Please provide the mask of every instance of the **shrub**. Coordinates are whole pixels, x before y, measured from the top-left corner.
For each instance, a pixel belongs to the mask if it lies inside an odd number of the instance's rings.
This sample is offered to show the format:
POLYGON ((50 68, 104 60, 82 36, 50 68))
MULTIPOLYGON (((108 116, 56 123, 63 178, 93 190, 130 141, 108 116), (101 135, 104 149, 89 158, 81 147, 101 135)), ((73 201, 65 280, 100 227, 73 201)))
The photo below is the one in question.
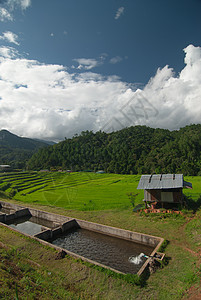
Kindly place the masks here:
POLYGON ((7 182, 3 183, 4 184, 0 185, 0 190, 5 191, 12 185, 9 183, 5 183, 7 182))
POLYGON ((169 243, 169 241, 168 240, 164 240, 159 249, 157 250, 160 252, 164 252, 165 249, 169 243))
POLYGON ((18 191, 17 189, 12 188, 9 193, 9 197, 11 197, 11 198, 15 196, 18 191))

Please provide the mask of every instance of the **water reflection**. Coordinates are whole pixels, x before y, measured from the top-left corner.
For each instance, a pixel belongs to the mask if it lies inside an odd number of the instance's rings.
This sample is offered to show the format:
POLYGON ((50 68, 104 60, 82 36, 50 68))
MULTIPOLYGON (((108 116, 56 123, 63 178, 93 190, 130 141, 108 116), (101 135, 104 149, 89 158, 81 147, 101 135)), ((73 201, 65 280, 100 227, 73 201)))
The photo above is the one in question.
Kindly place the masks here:
POLYGON ((20 218, 13 221, 7 222, 8 225, 13 228, 19 230, 19 231, 30 235, 34 235, 40 232, 45 229, 47 229, 43 227, 51 228, 51 229, 55 227, 55 224, 46 220, 34 217, 28 217, 24 218, 20 218))

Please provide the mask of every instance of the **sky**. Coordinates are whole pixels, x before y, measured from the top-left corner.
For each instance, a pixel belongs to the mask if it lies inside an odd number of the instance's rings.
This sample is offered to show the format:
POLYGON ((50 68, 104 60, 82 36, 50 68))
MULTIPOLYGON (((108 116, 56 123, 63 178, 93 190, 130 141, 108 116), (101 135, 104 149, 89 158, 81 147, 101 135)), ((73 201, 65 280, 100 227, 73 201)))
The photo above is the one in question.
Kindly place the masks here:
POLYGON ((175 130, 190 124, 201 123, 201 0, 46 0, 0 0, 0 129, 6 129, 20 136, 58 141, 87 130, 111 132, 130 126, 145 125, 155 128, 164 128, 175 130))

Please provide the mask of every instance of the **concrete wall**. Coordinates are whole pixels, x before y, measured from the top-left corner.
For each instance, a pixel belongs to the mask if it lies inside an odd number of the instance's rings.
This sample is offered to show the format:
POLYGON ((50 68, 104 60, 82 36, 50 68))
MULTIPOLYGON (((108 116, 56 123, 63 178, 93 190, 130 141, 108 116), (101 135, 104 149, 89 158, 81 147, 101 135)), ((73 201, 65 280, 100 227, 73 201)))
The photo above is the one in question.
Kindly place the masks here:
POLYGON ((72 229, 73 228, 79 228, 79 226, 76 220, 77 219, 73 219, 71 220, 66 222, 62 224, 61 228, 62 230, 62 232, 67 232, 67 231, 72 229))
POLYGON ((6 214, 1 214, 0 217, 0 222, 4 223, 6 220, 6 214))
POLYGON ((41 232, 34 235, 34 237, 36 237, 43 240, 47 241, 52 240, 56 238, 60 235, 65 232, 67 232, 72 229, 78 227, 78 225, 75 219, 73 219, 64 223, 59 227, 51 230, 52 229, 45 230, 41 232))
POLYGON ((29 210, 32 216, 39 218, 49 220, 47 221, 58 222, 56 223, 61 224, 67 221, 72 220, 72 218, 64 216, 51 213, 39 210, 33 209, 34 208, 29 208, 29 210))
POLYGON ((12 209, 15 211, 16 210, 24 208, 25 207, 19 206, 14 204, 1 201, 0 202, 1 209, 3 206, 3 208, 12 209))
MULTIPOLYGON (((27 216, 31 216, 31 214, 28 208, 22 208, 24 209, 17 210, 15 213, 16 218, 19 218, 27 216)), ((10 216, 9 214, 8 216, 10 216)))
MULTIPOLYGON (((104 225, 77 219, 73 219, 69 217, 55 214, 30 208, 25 208, 21 206, 4 202, 0 202, 2 207, 11 208, 19 211, 16 213, 20 216, 24 216, 23 212, 28 214, 28 211, 32 216, 53 222, 55 222, 62 227, 62 232, 65 232, 72 228, 72 226, 79 227, 97 232, 116 237, 143 244, 155 247, 163 240, 162 238, 149 235, 141 233, 130 231, 104 225)), ((0 218, 1 221, 1 215, 0 218)))
POLYGON ((43 231, 34 235, 34 237, 36 237, 43 240, 47 241, 51 239, 52 237, 52 230, 45 230, 47 231, 43 231))
POLYGON ((9 222, 13 220, 27 216, 31 216, 31 215, 28 208, 24 208, 24 209, 19 210, 14 213, 10 214, 1 214, 0 217, 0 222, 9 222))
MULTIPOLYGON (((13 204, 0 201, 0 207, 4 207, 10 209, 14 209, 16 212, 13 214, 8 215, 4 214, 0 214, 0 222, 5 222, 7 218, 12 219, 23 217, 29 215, 46 220, 57 223, 58 227, 54 229, 48 229, 41 232, 33 236, 23 234, 35 239, 36 239, 42 243, 59 250, 63 249, 61 248, 56 246, 48 243, 46 241, 53 239, 57 237, 64 232, 66 232, 74 228, 82 228, 90 230, 112 236, 128 240, 139 243, 145 244, 150 246, 155 247, 151 255, 152 257, 157 252, 164 239, 159 237, 149 235, 130 231, 104 225, 76 219, 73 219, 69 217, 59 215, 46 212, 30 208, 25 208, 21 206, 13 204)), ((123 273, 108 267, 100 264, 94 261, 85 258, 69 251, 65 249, 62 250, 70 255, 106 268, 110 269, 119 273, 123 273)), ((150 259, 148 259, 137 274, 140 275, 144 272, 147 267, 149 263, 150 259)), ((7 225, 3 224, 1 225, 8 227, 7 225)), ((15 228, 11 230, 17 231, 15 228)))
POLYGON ((103 233, 107 235, 113 236, 131 241, 133 241, 139 243, 144 244, 155 247, 160 242, 161 238, 145 234, 130 231, 117 228, 104 225, 90 222, 76 219, 77 222, 80 227, 83 228, 101 233, 103 233))

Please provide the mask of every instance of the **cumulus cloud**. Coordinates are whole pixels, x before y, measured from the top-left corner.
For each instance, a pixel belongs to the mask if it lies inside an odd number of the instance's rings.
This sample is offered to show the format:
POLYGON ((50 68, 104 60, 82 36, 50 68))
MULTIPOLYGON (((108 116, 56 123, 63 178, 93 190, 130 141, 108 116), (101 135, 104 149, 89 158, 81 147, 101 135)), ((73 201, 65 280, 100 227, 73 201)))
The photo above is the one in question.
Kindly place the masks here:
POLYGON ((0 38, 1 40, 5 40, 11 43, 13 43, 17 45, 19 45, 19 43, 17 41, 18 37, 17 34, 13 33, 14 32, 6 31, 8 32, 4 32, 0 38))
POLYGON ((2 21, 3 22, 7 20, 12 21, 13 19, 12 15, 10 14, 8 10, 2 7, 0 7, 0 21, 2 21))
POLYGON ((18 1, 22 8, 23 9, 24 9, 28 8, 31 4, 31 0, 20 0, 18 1))
POLYGON ((20 56, 18 52, 15 48, 11 47, 2 46, 1 48, 0 46, 0 61, 2 61, 2 58, 16 58, 20 56))
POLYGON ((31 4, 31 0, 0 0, 0 21, 4 22, 5 21, 13 21, 13 17, 12 13, 14 9, 19 7, 23 10, 27 9, 31 4))
POLYGON ((5 4, 12 10, 14 9, 14 7, 18 6, 22 8, 23 9, 24 9, 28 8, 31 4, 31 0, 1 0, 0 3, 0 5, 5 4))
POLYGON ((123 13, 124 11, 124 7, 120 7, 120 9, 119 7, 116 13, 115 18, 116 20, 120 18, 120 17, 123 13))
POLYGON ((148 125, 156 127, 160 127, 172 129, 177 129, 191 123, 200 123, 201 121, 200 117, 201 111, 201 65, 201 48, 190 45, 184 49, 185 57, 184 61, 186 65, 177 78, 174 74, 174 70, 167 66, 162 69, 158 69, 156 74, 149 82, 144 89, 144 94, 149 101, 155 105, 159 112, 159 114, 155 121, 149 120, 148 125))
POLYGON ((92 130, 96 131, 101 129, 107 132, 138 124, 163 128, 176 129, 191 123, 200 123, 201 107, 200 97, 201 93, 201 48, 190 45, 184 49, 185 57, 185 66, 178 75, 174 75, 174 70, 167 66, 159 70, 143 89, 137 89, 131 84, 123 82, 116 76, 107 77, 91 72, 69 73, 66 68, 61 65, 41 64, 40 62, 19 57, 13 48, 0 47, 0 128, 5 128, 17 134, 24 136, 58 140, 69 137, 84 130, 92 130))
POLYGON ((122 59, 120 56, 116 56, 112 58, 111 57, 110 62, 111 64, 115 64, 123 60, 122 59))
POLYGON ((78 69, 79 69, 82 70, 80 69, 90 70, 95 67, 99 66, 102 63, 98 60, 94 59, 78 58, 79 59, 74 59, 74 61, 75 61, 79 64, 77 68, 78 69))

